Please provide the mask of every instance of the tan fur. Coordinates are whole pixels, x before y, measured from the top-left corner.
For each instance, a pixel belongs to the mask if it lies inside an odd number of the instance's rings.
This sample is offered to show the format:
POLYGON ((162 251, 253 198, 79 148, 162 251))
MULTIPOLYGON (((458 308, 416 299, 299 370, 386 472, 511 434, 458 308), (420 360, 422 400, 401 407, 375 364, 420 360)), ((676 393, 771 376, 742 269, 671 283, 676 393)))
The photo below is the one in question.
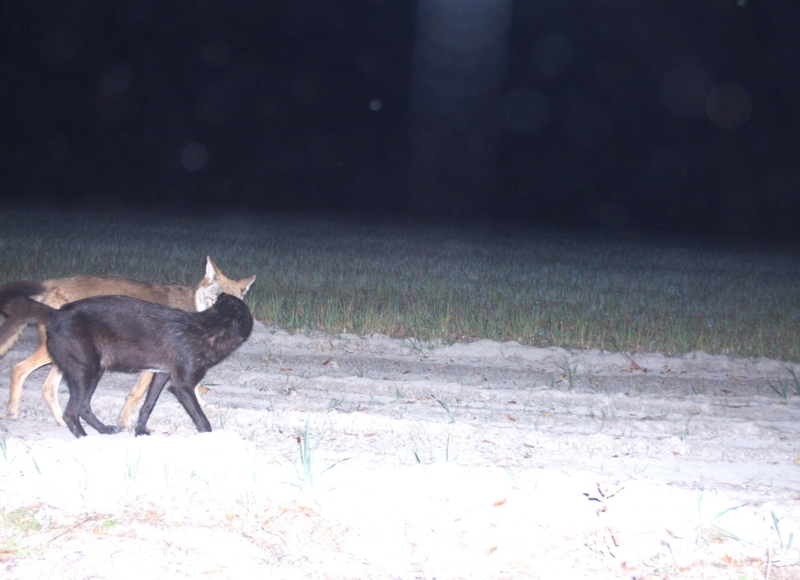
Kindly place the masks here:
MULTIPOLYGON (((210 307, 222 292, 243 298, 255 280, 255 275, 236 281, 224 276, 211 258, 207 257, 205 277, 194 289, 186 286, 149 284, 117 276, 93 275, 76 275, 42 282, 45 290, 42 294, 30 297, 35 300, 57 309, 65 304, 88 297, 104 295, 125 295, 187 311, 202 311, 210 307)), ((14 419, 18 416, 21 392, 25 380, 35 369, 53 362, 47 351, 43 325, 39 325, 40 346, 33 355, 13 367, 8 409, 14 419)), ((57 394, 62 375, 56 366, 52 365, 50 372, 42 387, 42 394, 58 424, 65 425, 57 394)), ((134 388, 127 397, 120 418, 120 423, 127 428, 130 414, 141 399, 150 383, 153 374, 145 371, 140 376, 134 388)), ((5 352, 13 346, 19 336, 18 332, 0 346, 0 352, 5 352)))
POLYGON ((21 323, 12 328, 8 329, 8 331, 3 334, 6 334, 5 339, 0 342, 0 357, 6 354, 16 343, 27 324, 21 323))

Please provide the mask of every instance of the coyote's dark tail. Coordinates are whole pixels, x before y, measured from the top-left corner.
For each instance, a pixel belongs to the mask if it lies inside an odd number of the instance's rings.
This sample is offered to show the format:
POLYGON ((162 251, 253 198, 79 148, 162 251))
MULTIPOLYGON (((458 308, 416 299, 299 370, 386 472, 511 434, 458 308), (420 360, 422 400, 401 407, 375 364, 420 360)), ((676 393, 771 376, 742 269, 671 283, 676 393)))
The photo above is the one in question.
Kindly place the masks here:
POLYGON ((47 323, 55 310, 34 300, 29 297, 41 294, 46 290, 40 283, 29 281, 17 281, 0 286, 0 311, 6 317, 0 329, 0 357, 12 348, 17 341, 21 333, 28 324, 39 323, 47 323))

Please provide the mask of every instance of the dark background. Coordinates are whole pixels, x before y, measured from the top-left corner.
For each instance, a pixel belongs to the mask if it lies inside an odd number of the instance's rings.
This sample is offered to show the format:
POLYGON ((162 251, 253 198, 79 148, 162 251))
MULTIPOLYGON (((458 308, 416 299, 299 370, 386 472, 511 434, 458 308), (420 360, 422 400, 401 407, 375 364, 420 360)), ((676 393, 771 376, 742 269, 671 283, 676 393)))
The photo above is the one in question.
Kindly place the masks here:
POLYGON ((421 181, 414 152, 424 151, 412 107, 418 4, 402 1, 10 1, 0 7, 0 194, 6 207, 170 211, 180 213, 226 210, 358 213, 366 216, 597 227, 613 232, 646 231, 749 239, 800 239, 800 8, 795 0, 516 0, 503 46, 507 51, 491 106, 482 108, 479 125, 469 125, 436 149, 435 163, 425 170, 442 174, 421 181), (458 167, 483 166, 489 179, 468 193, 470 179, 459 179, 458 167), (469 126, 480 126, 491 145, 475 154, 469 126), (455 143, 460 139, 472 147, 469 159, 455 143))

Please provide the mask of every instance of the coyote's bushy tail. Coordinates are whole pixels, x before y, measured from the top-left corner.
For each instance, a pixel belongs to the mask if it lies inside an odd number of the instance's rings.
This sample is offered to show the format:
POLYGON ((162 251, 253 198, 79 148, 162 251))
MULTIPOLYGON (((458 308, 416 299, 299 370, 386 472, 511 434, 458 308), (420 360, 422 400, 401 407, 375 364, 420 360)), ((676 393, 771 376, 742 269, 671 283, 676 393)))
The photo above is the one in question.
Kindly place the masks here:
POLYGON ((21 333, 28 324, 39 323, 45 324, 51 317, 54 309, 33 300, 29 297, 41 294, 46 290, 42 284, 30 281, 17 281, 0 286, 0 311, 6 317, 0 329, 0 356, 2 356, 12 348, 17 341, 21 333))

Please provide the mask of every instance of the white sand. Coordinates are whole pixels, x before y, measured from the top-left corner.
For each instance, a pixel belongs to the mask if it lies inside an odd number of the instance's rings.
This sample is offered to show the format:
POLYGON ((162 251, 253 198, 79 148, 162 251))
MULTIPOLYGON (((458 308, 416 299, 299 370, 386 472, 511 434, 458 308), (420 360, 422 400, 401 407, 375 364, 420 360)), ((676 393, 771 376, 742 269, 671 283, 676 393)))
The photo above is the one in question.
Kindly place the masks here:
MULTIPOLYGON (((487 341, 439 347, 379 337, 291 335, 258 325, 250 341, 206 377, 206 411, 216 431, 199 435, 173 396, 165 391, 150 421, 151 437, 90 434, 80 441, 54 422, 38 393, 46 368, 27 379, 20 420, 0 419, 5 444, 0 459, 0 574, 4 579, 238 578, 800 578, 800 395, 784 401, 769 385, 795 387, 787 363, 696 354, 675 359, 655 354, 627 357, 614 353, 536 349, 487 341), (310 476, 304 473, 297 439, 309 422, 310 476)), ((111 373, 103 379, 93 402, 98 417, 112 424, 135 377, 111 373)), ((17 347, 0 360, 0 398, 7 399, 11 366, 34 351, 36 334, 29 330, 17 347)))

